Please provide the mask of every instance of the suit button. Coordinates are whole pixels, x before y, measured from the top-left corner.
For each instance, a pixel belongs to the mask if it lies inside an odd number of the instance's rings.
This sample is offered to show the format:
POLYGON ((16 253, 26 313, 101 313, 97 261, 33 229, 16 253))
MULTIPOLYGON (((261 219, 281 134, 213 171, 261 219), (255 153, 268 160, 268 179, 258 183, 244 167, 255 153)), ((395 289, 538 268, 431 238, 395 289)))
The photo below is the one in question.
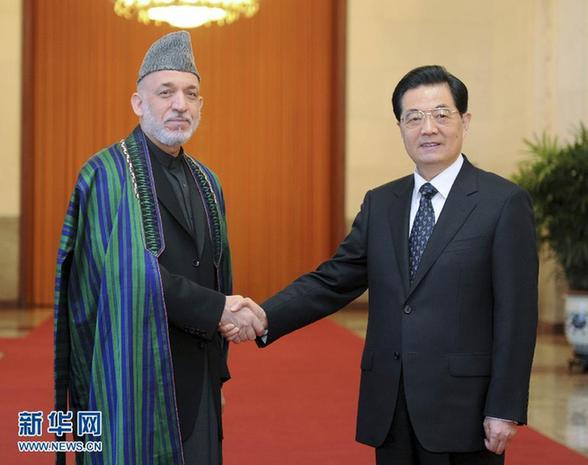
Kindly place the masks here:
POLYGON ((192 266, 196 268, 200 266, 200 261, 198 259, 194 258, 192 261, 192 266))
POLYGON ((394 359, 397 360, 400 358, 400 353, 396 351, 393 354, 394 359))
POLYGON ((403 308, 403 312, 406 314, 410 314, 412 312, 412 308, 408 305, 407 305, 403 308))

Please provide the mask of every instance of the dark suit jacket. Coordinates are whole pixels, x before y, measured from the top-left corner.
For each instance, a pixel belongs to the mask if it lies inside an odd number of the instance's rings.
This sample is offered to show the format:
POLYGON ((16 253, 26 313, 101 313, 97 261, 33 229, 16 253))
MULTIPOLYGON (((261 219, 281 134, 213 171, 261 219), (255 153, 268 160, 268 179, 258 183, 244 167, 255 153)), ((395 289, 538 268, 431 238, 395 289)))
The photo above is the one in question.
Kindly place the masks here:
POLYGON ((464 452, 484 449, 483 417, 489 416, 526 423, 530 371, 535 341, 537 314, 537 259, 532 206, 527 193, 508 181, 474 167, 465 159, 433 231, 413 283, 408 285, 408 238, 410 205, 414 182, 412 174, 368 192, 350 233, 340 245, 334 257, 321 265, 316 271, 303 276, 263 304, 269 323, 269 344, 285 334, 336 311, 369 288, 369 312, 367 334, 361 364, 361 380, 356 440, 377 447, 383 443, 393 419, 401 372, 404 380, 408 409, 417 438, 426 449, 439 452, 464 452))
MULTIPOLYGON (((226 362, 224 343, 217 330, 225 302, 225 296, 216 290, 216 275, 212 255, 212 245, 200 195, 195 184, 190 182, 195 232, 191 232, 179 207, 177 198, 160 164, 152 158, 152 166, 161 215, 165 248, 159 258, 165 302, 169 320, 170 344, 174 368, 174 379, 181 435, 183 440, 190 436, 198 410, 202 392, 205 357, 208 359, 208 378, 212 386, 216 411, 220 413, 220 382, 229 378, 226 362)), ((219 417, 219 429, 223 436, 219 417)))

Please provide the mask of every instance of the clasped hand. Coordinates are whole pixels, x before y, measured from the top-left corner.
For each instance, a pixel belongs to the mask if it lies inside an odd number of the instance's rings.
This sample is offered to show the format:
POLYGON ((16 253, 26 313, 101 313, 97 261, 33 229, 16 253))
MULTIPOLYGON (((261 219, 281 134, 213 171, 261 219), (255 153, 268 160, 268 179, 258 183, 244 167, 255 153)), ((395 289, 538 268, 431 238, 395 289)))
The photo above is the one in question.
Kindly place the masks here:
POLYGON ((254 340, 258 336, 262 336, 265 332, 267 328, 267 319, 264 310, 252 300, 238 295, 227 296, 225 306, 219 324, 219 331, 226 340, 238 343, 249 340, 254 340))

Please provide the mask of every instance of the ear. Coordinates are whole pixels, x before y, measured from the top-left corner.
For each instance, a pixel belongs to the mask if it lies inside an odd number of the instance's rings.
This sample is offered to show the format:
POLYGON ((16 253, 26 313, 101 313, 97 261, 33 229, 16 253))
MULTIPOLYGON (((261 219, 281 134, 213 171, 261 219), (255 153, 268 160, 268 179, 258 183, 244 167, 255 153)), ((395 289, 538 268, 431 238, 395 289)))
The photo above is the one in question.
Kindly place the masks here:
POLYGON ((204 100, 202 96, 200 95, 198 95, 195 103, 196 111, 200 114, 204 105, 204 100))
POLYGON ((143 116, 143 111, 142 106, 143 100, 140 95, 136 92, 132 94, 131 99, 131 105, 133 110, 136 115, 140 117, 143 116))
POLYGON ((403 127, 400 122, 400 121, 397 120, 396 123, 397 126, 401 137, 402 141, 405 142, 405 130, 404 132, 403 127))
POLYGON ((463 130, 464 134, 468 131, 470 122, 471 120, 471 113, 467 113, 467 112, 462 115, 463 126, 463 130))

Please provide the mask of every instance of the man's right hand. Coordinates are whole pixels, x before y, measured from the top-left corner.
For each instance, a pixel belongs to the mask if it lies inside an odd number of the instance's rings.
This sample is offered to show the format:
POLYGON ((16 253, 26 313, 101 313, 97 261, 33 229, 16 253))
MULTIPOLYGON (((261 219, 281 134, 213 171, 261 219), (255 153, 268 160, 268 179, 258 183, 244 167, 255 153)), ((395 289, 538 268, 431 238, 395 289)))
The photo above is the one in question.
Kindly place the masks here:
POLYGON ((248 340, 255 340, 256 337, 264 334, 267 327, 267 320, 264 310, 250 299, 237 295, 227 296, 224 309, 219 324, 219 330, 223 336, 228 340, 237 343, 248 340))

